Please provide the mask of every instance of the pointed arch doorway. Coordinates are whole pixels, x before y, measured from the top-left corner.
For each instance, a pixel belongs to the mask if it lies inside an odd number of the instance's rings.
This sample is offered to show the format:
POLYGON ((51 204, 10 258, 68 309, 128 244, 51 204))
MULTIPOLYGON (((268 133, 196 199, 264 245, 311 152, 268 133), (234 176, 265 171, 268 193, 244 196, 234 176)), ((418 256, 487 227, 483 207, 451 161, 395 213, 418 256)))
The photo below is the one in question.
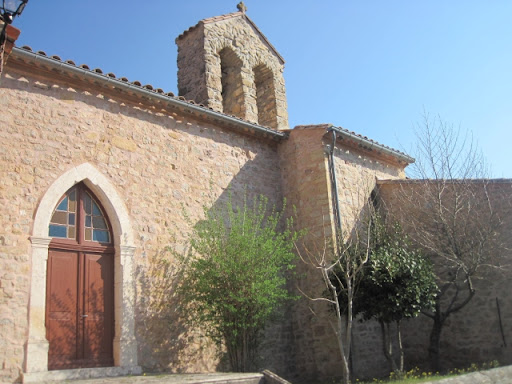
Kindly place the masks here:
POLYGON ((92 192, 82 182, 71 188, 62 196, 52 214, 48 231, 52 239, 49 246, 47 269, 46 315, 46 336, 49 342, 48 365, 49 370, 109 366, 113 366, 114 312, 114 259, 115 251, 110 223, 103 208, 92 192))
POLYGON ((90 191, 100 205, 104 214, 108 219, 109 229, 112 236, 111 243, 115 249, 114 262, 114 315, 115 319, 113 347, 113 367, 79 370, 81 374, 102 375, 101 370, 106 368, 110 374, 139 374, 142 368, 138 365, 137 346, 134 319, 135 315, 134 256, 136 249, 130 215, 121 197, 112 183, 99 171, 89 163, 84 163, 66 171, 55 180, 41 197, 35 213, 31 238, 31 276, 28 318, 29 322, 28 339, 26 343, 23 382, 42 382, 75 377, 77 370, 56 370, 48 371, 49 342, 47 338, 46 321, 48 261, 50 245, 56 238, 48 233, 55 209, 59 206, 66 191, 81 183, 90 191))

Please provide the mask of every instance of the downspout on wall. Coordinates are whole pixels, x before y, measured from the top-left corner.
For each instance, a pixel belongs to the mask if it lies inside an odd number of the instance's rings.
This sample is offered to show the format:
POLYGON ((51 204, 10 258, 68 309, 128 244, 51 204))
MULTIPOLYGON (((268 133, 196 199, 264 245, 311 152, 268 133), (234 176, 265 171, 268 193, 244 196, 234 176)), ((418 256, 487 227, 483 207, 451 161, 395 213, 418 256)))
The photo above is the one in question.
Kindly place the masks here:
POLYGON ((414 159, 406 154, 393 149, 378 143, 363 136, 354 133, 340 127, 331 125, 326 128, 327 133, 332 133, 332 145, 327 145, 328 153, 328 163, 330 178, 330 184, 333 195, 332 198, 333 213, 335 218, 336 234, 336 239, 342 241, 342 218, 340 208, 339 198, 336 173, 334 152, 337 139, 346 140, 350 145, 354 145, 378 156, 382 156, 388 159, 393 159, 393 164, 397 164, 405 166, 414 162, 414 159))
POLYGON ((328 146, 329 150, 328 162, 332 195, 333 193, 332 199, 335 222, 335 236, 337 245, 339 246, 339 240, 342 239, 342 225, 340 207, 338 193, 337 181, 334 158, 334 151, 336 144, 336 130, 331 127, 327 129, 327 132, 332 134, 332 144, 328 146))

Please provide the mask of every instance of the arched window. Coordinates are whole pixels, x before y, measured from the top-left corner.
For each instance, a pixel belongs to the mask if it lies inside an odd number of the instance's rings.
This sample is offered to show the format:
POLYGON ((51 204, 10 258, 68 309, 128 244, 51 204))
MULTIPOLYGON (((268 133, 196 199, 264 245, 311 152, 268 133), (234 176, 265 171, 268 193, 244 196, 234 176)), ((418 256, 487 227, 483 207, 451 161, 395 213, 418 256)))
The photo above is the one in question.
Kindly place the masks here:
POLYGON ((111 243, 111 236, 108 221, 104 215, 99 203, 94 199, 89 191, 81 184, 72 188, 62 197, 55 210, 50 221, 49 230, 49 236, 61 239, 73 240, 79 243, 86 241, 91 241, 103 243, 111 243))
POLYGON ((273 74, 271 70, 265 65, 261 64, 254 68, 254 74, 256 93, 256 98, 258 114, 258 122, 260 125, 272 128, 277 129, 277 112, 276 95, 273 74))
POLYGON ((242 62, 235 53, 234 51, 229 48, 225 48, 219 52, 219 54, 221 61, 221 80, 222 90, 221 90, 223 110, 224 113, 233 115, 241 118, 245 118, 243 85, 241 72, 242 62))

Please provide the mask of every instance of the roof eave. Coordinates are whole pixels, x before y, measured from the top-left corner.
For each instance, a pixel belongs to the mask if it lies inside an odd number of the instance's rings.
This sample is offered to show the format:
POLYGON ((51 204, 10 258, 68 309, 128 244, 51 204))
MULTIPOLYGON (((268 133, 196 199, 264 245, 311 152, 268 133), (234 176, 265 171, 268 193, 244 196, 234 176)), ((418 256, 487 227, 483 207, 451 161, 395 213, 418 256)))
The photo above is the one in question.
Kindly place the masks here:
POLYGON ((14 48, 11 54, 11 59, 18 57, 22 60, 30 62, 39 63, 52 69, 59 70, 81 76, 87 79, 93 80, 108 87, 114 87, 114 88, 157 101, 165 103, 171 107, 192 115, 201 115, 210 120, 237 127, 278 141, 286 137, 285 133, 261 126, 236 117, 224 114, 186 100, 163 94, 147 88, 120 80, 118 78, 112 77, 83 68, 78 67, 72 64, 23 49, 19 48, 14 48))
POLYGON ((360 146, 370 151, 374 151, 378 154, 381 153, 385 155, 390 156, 395 159, 400 163, 404 163, 407 165, 414 163, 415 159, 411 157, 404 153, 400 152, 388 147, 371 140, 365 138, 361 136, 338 127, 330 126, 326 131, 334 131, 338 134, 340 138, 350 140, 356 143, 360 146))

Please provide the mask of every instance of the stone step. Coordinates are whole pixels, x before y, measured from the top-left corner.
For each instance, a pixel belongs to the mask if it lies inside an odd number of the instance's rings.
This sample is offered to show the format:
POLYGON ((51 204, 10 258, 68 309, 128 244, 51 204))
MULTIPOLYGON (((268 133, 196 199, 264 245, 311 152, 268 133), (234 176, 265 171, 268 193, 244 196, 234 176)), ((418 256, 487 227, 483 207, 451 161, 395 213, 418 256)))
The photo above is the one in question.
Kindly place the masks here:
POLYGON ((111 367, 89 368, 59 370, 40 372, 36 372, 24 373, 22 383, 50 383, 72 381, 78 380, 93 379, 101 380, 105 378, 125 376, 138 375, 142 374, 142 369, 138 366, 131 367, 111 367))
POLYGON ((88 384, 193 384, 263 384, 266 382, 263 373, 216 373, 194 374, 141 374, 140 369, 131 371, 118 367, 112 367, 108 368, 78 369, 70 370, 52 371, 37 373, 25 374, 23 378, 23 383, 65 383, 88 384))

